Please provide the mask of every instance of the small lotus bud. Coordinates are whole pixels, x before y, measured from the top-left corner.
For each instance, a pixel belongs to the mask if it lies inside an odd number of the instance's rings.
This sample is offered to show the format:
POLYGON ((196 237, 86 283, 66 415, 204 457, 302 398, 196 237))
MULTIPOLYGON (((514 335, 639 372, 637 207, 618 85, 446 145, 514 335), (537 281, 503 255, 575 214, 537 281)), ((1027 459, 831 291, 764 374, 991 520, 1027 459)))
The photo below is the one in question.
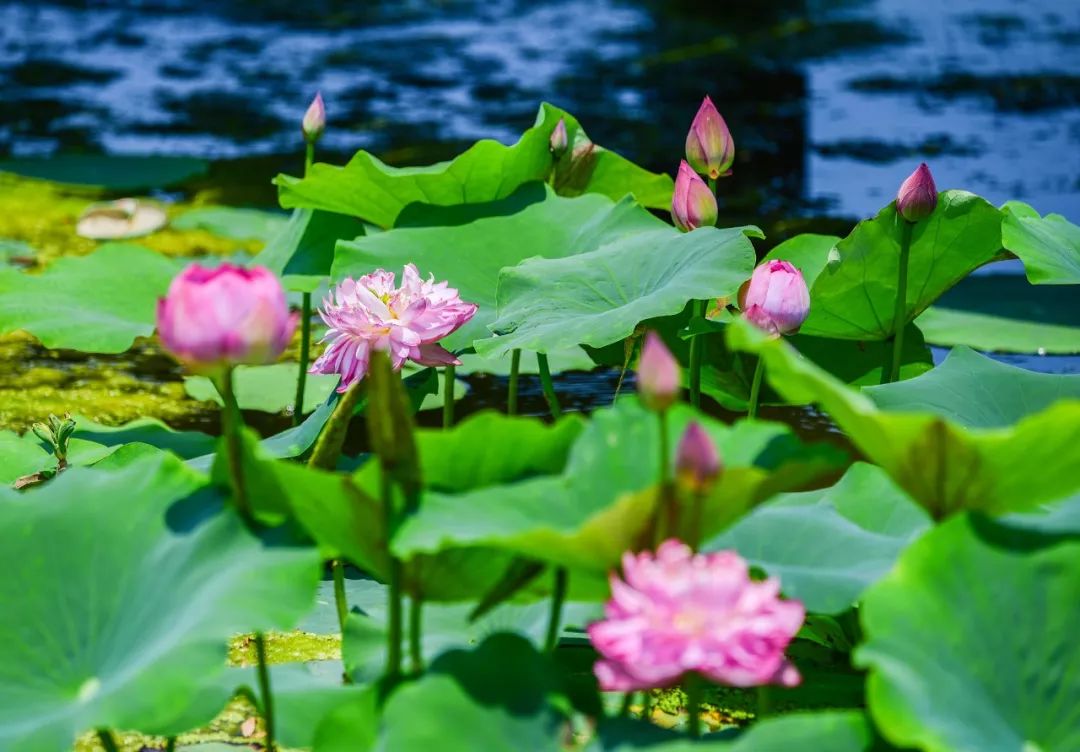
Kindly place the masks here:
POLYGON ((902 184, 897 195, 896 204, 897 211, 907 222, 917 222, 930 216, 937 206, 938 196, 933 177, 927 165, 923 162, 902 184))
POLYGON ((708 434, 698 422, 692 420, 687 426, 679 442, 676 459, 676 473, 680 483, 698 493, 705 491, 719 475, 722 468, 717 448, 708 434))
POLYGON ((706 95, 693 121, 686 139, 686 158, 692 168, 698 173, 716 179, 730 174, 734 158, 734 145, 732 137, 723 119, 710 98, 706 95))
POLYGON ((686 232, 705 226, 715 226, 717 219, 717 203, 713 193, 702 179, 684 160, 680 164, 678 175, 675 184, 672 201, 672 219, 677 228, 686 232))
POLYGON ((660 412, 669 408, 679 396, 681 385, 681 375, 679 365, 661 338, 651 330, 646 336, 638 366, 637 381, 638 390, 643 402, 649 409, 660 412))
POLYGON ((551 152, 556 160, 560 159, 567 149, 569 145, 568 134, 564 118, 560 118, 556 126, 550 136, 549 142, 551 152))
POLYGON ((755 269, 750 280, 742 285, 739 291, 739 304, 745 318, 761 329, 772 334, 791 334, 797 332, 809 314, 810 300, 808 288, 800 271, 787 261, 771 260, 762 264, 755 269))
POLYGON ((325 129, 326 119, 326 115, 324 103, 320 93, 317 93, 306 112, 302 121, 302 132, 306 141, 313 143, 320 139, 325 129))

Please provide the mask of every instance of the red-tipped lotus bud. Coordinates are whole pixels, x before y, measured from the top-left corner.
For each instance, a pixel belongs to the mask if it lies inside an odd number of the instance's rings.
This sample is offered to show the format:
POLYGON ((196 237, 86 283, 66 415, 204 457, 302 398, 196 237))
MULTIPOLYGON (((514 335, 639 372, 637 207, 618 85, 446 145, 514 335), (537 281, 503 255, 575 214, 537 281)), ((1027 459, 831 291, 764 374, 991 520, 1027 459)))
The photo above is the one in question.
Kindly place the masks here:
POLYGON ((564 118, 560 118, 556 126, 550 135, 549 142, 550 150, 557 161, 566 151, 569 145, 568 134, 564 118))
POLYGON ((722 467, 717 448, 708 434, 698 422, 692 420, 687 426, 679 442, 676 459, 676 473, 680 483, 697 492, 705 491, 720 474, 722 467))
POLYGON ((651 330, 646 336, 638 366, 637 379, 637 388, 643 402, 650 410, 663 411, 669 408, 679 396, 681 385, 681 373, 678 363, 660 337, 651 330))
POLYGON ((800 271, 787 261, 771 260, 762 264, 755 269, 750 280, 742 285, 738 293, 739 303, 745 318, 761 329, 772 334, 791 334, 797 332, 809 314, 810 300, 808 288, 800 271))
POLYGON ((717 219, 717 204, 714 194, 700 177, 684 160, 680 165, 673 193, 671 214, 674 224, 685 233, 703 226, 715 226, 717 219))
POLYGON ((910 222, 917 222, 930 216, 936 208, 938 199, 937 191, 933 177, 927 165, 923 163, 901 184, 896 201, 896 207, 899 214, 906 220, 910 222))
POLYGON ((734 158, 734 145, 733 140, 724 120, 710 98, 706 95, 693 121, 686 139, 686 159, 696 172, 714 179, 730 174, 734 158))
POLYGON ((325 108, 321 93, 317 93, 314 99, 309 106, 302 120, 302 130, 305 140, 312 143, 319 140, 325 130, 326 118, 325 108))

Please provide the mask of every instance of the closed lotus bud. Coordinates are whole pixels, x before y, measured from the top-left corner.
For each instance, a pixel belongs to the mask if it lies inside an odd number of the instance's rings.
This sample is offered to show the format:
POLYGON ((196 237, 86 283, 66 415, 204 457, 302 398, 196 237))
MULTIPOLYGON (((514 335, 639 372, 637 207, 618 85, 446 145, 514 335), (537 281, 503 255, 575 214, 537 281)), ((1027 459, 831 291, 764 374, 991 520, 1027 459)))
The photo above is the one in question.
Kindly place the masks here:
POLYGON ((675 184, 672 201, 672 219, 677 228, 686 232, 705 226, 715 226, 717 219, 717 203, 713 193, 702 179, 684 160, 680 164, 678 175, 675 184))
POLYGON ((732 137, 723 119, 710 98, 706 95, 692 123, 686 139, 686 159, 695 171, 714 179, 730 174, 734 158, 734 145, 732 137))
POLYGON ((326 120, 326 115, 324 103, 320 93, 317 93, 306 112, 302 121, 302 130, 305 140, 312 143, 319 140, 325 130, 326 120))
POLYGON ((897 195, 896 206, 898 213, 906 220, 910 222, 917 222, 930 216, 936 208, 938 200, 937 191, 933 177, 927 165, 923 162, 901 185, 897 195))
POLYGON ((721 461, 716 447, 709 435, 697 421, 691 421, 687 426, 679 442, 676 459, 676 473, 680 483, 696 492, 703 492, 712 484, 721 472, 721 461))
POLYGON ((569 145, 568 134, 564 118, 560 118, 555 128, 550 135, 549 143, 551 152, 556 160, 560 159, 567 149, 569 145))
POLYGON ((651 330, 646 336, 638 366, 637 379, 637 388, 643 402, 650 410, 663 411, 669 408, 678 398, 681 387, 681 374, 679 365, 661 338, 651 330))
POLYGON ((745 318, 761 329, 772 334, 791 334, 796 333, 809 314, 810 300, 808 288, 800 271, 787 261, 771 260, 762 264, 755 269, 750 280, 739 289, 739 303, 745 318))
POLYGON ((277 359, 290 341, 297 324, 298 316, 289 312, 283 288, 273 273, 262 267, 245 268, 226 263, 216 268, 207 268, 197 264, 191 265, 173 280, 165 298, 158 300, 157 327, 164 348, 196 374, 217 375, 237 364, 266 364, 277 359))

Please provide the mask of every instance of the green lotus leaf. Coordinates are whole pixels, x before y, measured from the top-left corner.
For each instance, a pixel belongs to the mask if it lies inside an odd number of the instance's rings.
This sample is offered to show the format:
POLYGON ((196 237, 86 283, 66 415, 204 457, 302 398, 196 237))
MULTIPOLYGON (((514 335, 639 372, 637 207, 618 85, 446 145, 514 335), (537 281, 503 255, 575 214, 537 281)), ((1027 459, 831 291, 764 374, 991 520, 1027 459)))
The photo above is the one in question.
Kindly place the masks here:
POLYGON ((68 154, 37 158, 16 159, 0 161, 0 172, 7 172, 62 183, 103 188, 112 191, 131 192, 156 188, 167 188, 206 174, 209 168, 208 161, 191 157, 149 156, 128 156, 112 154, 68 154))
POLYGON ((968 428, 1001 428, 1013 425, 1033 414, 1045 410, 1060 400, 1080 400, 1080 375, 1063 375, 1040 373, 1001 363, 965 347, 959 347, 951 351, 943 363, 926 374, 906 381, 869 387, 864 390, 879 407, 889 410, 922 411, 937 414, 968 428))
POLYGON ((640 203, 651 208, 668 209, 674 184, 669 176, 648 172, 610 151, 591 145, 576 118, 547 103, 541 105, 536 124, 525 132, 517 143, 509 147, 492 140, 481 140, 452 161, 421 167, 390 167, 363 150, 357 153, 344 168, 318 163, 312 166, 304 179, 281 175, 275 178, 282 207, 317 209, 361 218, 386 229, 395 225, 401 212, 407 205, 420 203, 442 206, 490 202, 509 196, 525 183, 546 180, 554 165, 548 141, 559 119, 564 118, 572 145, 579 151, 581 168, 567 178, 564 192, 570 195, 585 192, 597 193, 616 200, 632 193, 640 203))
POLYGON ((536 183, 527 185, 506 199, 483 205, 457 206, 439 209, 437 226, 399 227, 392 231, 337 244, 332 276, 335 282, 347 276, 358 277, 380 267, 399 273, 404 265, 414 262, 423 276, 433 274, 436 280, 446 280, 459 291, 463 300, 478 304, 479 310, 470 322, 441 343, 454 350, 470 346, 473 340, 490 335, 485 326, 495 318, 497 285, 500 271, 533 256, 558 257, 584 253, 610 243, 627 242, 632 236, 663 230, 674 235, 678 233, 629 199, 616 204, 601 195, 590 195, 572 199, 554 196, 550 189, 536 183))
POLYGON ((1002 749, 1059 752, 1080 748, 1080 649, 1076 639, 1076 603, 1080 601, 1080 541, 1027 549, 1013 547, 1013 534, 991 521, 962 514, 928 533, 904 552, 892 573, 865 592, 861 615, 866 640, 855 653, 855 663, 870 670, 867 682, 868 707, 880 732, 893 744, 934 752, 1002 749))
POLYGON ((752 273, 756 255, 748 236, 761 237, 760 231, 753 227, 725 229, 704 228, 685 234, 665 225, 653 231, 636 234, 571 257, 531 259, 500 272, 497 297, 499 317, 488 326, 497 336, 474 343, 478 353, 487 357, 499 356, 516 348, 543 352, 581 345, 600 347, 624 340, 645 320, 680 313, 690 300, 733 295, 752 273))
MULTIPOLYGON (((510 375, 512 358, 510 352, 500 356, 490 358, 474 354, 465 354, 458 357, 463 362, 457 369, 458 374, 483 373, 505 376, 510 375)), ((547 353, 550 371, 554 374, 569 371, 591 371, 596 367, 593 359, 581 348, 577 346, 563 350, 551 351, 547 353)), ((535 375, 539 373, 536 357, 530 354, 522 354, 519 363, 519 374, 535 375)))
POLYGON ((1033 284, 1080 284, 1080 228, 1060 215, 1052 213, 1042 217, 1029 205, 1016 201, 1010 201, 1003 206, 1002 241, 1004 248, 1019 257, 1023 263, 1029 281, 1033 284))
POLYGON ((330 274, 336 242, 340 240, 350 240, 366 233, 364 224, 356 218, 334 213, 297 208, 292 214, 284 228, 268 242, 266 246, 254 259, 252 263, 266 267, 281 277, 288 288, 304 292, 312 292, 322 278, 330 274))
MULTIPOLYGON (((900 224, 894 205, 890 204, 873 219, 860 222, 849 236, 838 242, 835 247, 839 259, 825 264, 811 287, 811 310, 801 332, 811 335, 862 340, 886 339, 892 336, 898 279, 900 224)), ((940 194, 937 209, 929 219, 915 224, 912 234, 905 313, 907 322, 913 320, 945 292, 975 269, 992 260, 1001 249, 1001 213, 981 198, 963 191, 946 191, 940 194)))
POLYGON ((954 346, 963 345, 990 352, 1057 354, 1080 354, 1080 327, 1017 319, 933 306, 922 313, 916 321, 928 342, 942 346, 954 346))
POLYGON ((788 343, 769 337, 745 322, 735 322, 728 330, 729 345, 736 350, 754 353, 765 359, 767 380, 783 397, 794 402, 816 402, 824 408, 868 459, 881 466, 898 485, 938 519, 967 508, 997 514, 1034 507, 1080 490, 1080 477, 1072 470, 1080 464, 1080 401, 1061 401, 1005 427, 968 428, 936 413, 880 410, 870 397, 851 389, 799 355, 788 343))
POLYGON ((270 212, 261 210, 219 206, 190 209, 171 220, 171 228, 179 230, 202 230, 220 237, 237 240, 260 240, 266 243, 283 231, 288 221, 286 216, 279 212, 270 212))
POLYGON ((0 431, 0 485, 9 485, 21 477, 37 472, 48 466, 56 466, 55 458, 33 434, 20 435, 11 431, 0 431))
POLYGON ((779 260, 788 261, 800 270, 808 287, 812 287, 817 278, 828 265, 836 266, 840 260, 839 253, 832 253, 841 239, 837 236, 806 233, 797 235, 776 245, 761 261, 779 260))
POLYGON ((106 446, 115 446, 133 443, 144 443, 169 451, 185 459, 211 454, 215 450, 216 438, 198 431, 177 431, 158 419, 146 417, 133 420, 117 426, 110 426, 102 424, 80 415, 75 415, 76 429, 73 436, 99 443, 106 446))
MULTIPOLYGON (((257 410, 270 413, 282 412, 294 404, 299 367, 297 363, 277 363, 263 366, 238 366, 233 372, 233 385, 240 408, 246 410, 257 410)), ((335 375, 309 374, 306 381, 304 403, 309 409, 327 400, 338 384, 339 377, 335 375)), ((202 376, 186 376, 184 386, 186 394, 193 399, 211 401, 223 405, 220 395, 210 379, 202 376)))
POLYGON ((768 575, 778 577, 787 596, 801 600, 810 612, 835 614, 852 607, 865 589, 889 571, 902 550, 931 524, 924 511, 899 489, 879 467, 859 462, 852 466, 838 483, 828 489, 782 494, 754 509, 727 530, 703 545, 703 550, 733 549, 768 575))
POLYGON ((154 734, 174 734, 211 720, 195 696, 209 678, 224 670, 228 639, 237 632, 293 626, 312 605, 321 565, 314 549, 267 548, 244 529, 239 519, 227 509, 194 523, 173 506, 200 489, 205 480, 168 454, 157 452, 113 470, 74 468, 25 494, 0 488, 0 525, 7 532, 0 559, 8 576, 0 580, 0 602, 18 606, 0 610, 0 746, 14 752, 65 749, 84 731, 95 728, 139 729, 154 734))
POLYGON ((74 349, 84 352, 119 353, 128 349, 136 338, 153 333, 157 298, 165 294, 170 282, 180 268, 176 262, 141 246, 109 242, 89 256, 59 259, 40 274, 28 274, 14 269, 0 267, 0 334, 21 329, 33 334, 45 347, 74 349), (119 294, 121 280, 137 278, 138 284, 124 285, 123 294, 119 294))

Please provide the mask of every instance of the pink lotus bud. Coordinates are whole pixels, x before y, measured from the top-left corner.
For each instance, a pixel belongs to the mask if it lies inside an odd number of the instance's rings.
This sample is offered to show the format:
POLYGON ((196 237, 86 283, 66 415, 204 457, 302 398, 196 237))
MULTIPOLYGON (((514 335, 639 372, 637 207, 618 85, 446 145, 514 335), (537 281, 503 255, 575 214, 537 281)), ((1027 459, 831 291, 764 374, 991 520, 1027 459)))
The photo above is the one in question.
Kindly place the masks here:
POLYGON ((714 194, 700 177, 685 161, 681 161, 673 193, 671 214, 673 221, 677 228, 685 233, 703 226, 715 226, 717 219, 717 204, 714 194))
POLYGON ((226 263, 212 269, 194 263, 173 279, 166 296, 157 302, 157 328, 163 347, 195 373, 215 374, 238 364, 265 364, 277 359, 290 341, 298 320, 297 314, 290 314, 283 288, 273 273, 262 267, 245 268, 226 263))
POLYGON ((759 265, 754 271, 750 280, 742 285, 739 291, 739 305, 746 319, 765 331, 774 334, 791 334, 796 332, 808 316, 810 307, 810 298, 808 288, 800 271, 787 261, 772 260, 759 265))
POLYGON ((909 222, 916 222, 931 216, 937 205, 938 197, 934 179, 926 163, 921 163, 919 167, 902 183, 897 195, 896 206, 898 213, 909 222))
POLYGON ((696 172, 714 179, 729 175, 734 158, 734 146, 733 139, 723 119, 710 98, 706 95, 693 121, 686 139, 686 159, 696 172))
POLYGON ((680 481, 687 487, 697 492, 705 491, 719 475, 721 470, 721 461, 716 447, 709 435, 697 421, 691 421, 687 426, 679 442, 676 459, 676 474, 680 481))
POLYGON ((566 151, 569 145, 568 134, 564 118, 560 118, 549 139, 550 150, 557 161, 566 151))
POLYGON ((630 691, 672 686, 691 671, 721 685, 746 687, 769 684, 793 686, 802 681, 798 671, 783 654, 804 621, 805 610, 801 602, 779 599, 780 582, 772 578, 757 582, 750 579, 747 563, 733 551, 695 555, 686 544, 669 538, 656 551, 622 555, 623 576, 611 575, 611 597, 605 606, 605 619, 587 627, 590 640, 601 657, 593 668, 603 691, 630 691))
POLYGON ((302 130, 305 140, 312 143, 318 141, 321 137, 325 129, 326 121, 326 115, 324 103, 320 93, 317 93, 306 112, 302 120, 302 130))
POLYGON ((681 375, 679 365, 659 335, 651 330, 646 336, 639 361, 637 375, 637 388, 644 404, 650 409, 657 411, 667 410, 676 400, 681 390, 681 375))

